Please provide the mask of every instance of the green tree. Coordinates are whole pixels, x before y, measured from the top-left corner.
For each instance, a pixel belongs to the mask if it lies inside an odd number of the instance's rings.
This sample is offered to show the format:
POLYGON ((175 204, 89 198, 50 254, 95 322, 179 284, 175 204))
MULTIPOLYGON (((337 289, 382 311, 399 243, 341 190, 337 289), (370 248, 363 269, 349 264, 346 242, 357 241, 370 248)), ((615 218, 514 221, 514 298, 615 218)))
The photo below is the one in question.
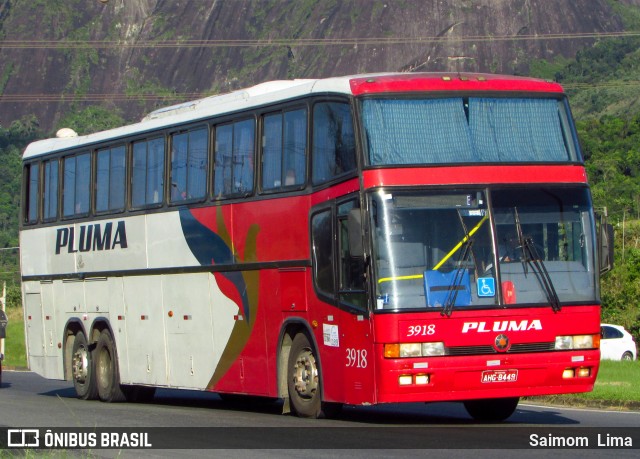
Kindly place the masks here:
POLYGON ((19 285, 19 262, 18 251, 12 248, 18 246, 18 228, 21 193, 21 152, 27 144, 40 136, 39 124, 37 118, 31 115, 12 122, 8 129, 0 127, 0 248, 5 250, 0 251, 0 282, 7 281, 11 288, 19 285))
POLYGON ((126 123, 120 114, 110 109, 100 106, 90 106, 80 111, 72 112, 61 119, 57 124, 56 130, 63 128, 71 128, 80 135, 85 135, 121 126, 126 123))

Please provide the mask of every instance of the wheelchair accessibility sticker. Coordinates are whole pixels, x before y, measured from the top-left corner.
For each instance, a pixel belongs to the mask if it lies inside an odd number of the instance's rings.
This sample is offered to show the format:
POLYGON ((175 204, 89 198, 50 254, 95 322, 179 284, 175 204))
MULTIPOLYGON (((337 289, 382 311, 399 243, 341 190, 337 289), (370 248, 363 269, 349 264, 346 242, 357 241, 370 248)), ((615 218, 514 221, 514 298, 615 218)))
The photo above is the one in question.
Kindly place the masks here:
POLYGON ((491 297, 495 296, 495 279, 491 277, 487 278, 477 278, 477 293, 478 297, 491 297))

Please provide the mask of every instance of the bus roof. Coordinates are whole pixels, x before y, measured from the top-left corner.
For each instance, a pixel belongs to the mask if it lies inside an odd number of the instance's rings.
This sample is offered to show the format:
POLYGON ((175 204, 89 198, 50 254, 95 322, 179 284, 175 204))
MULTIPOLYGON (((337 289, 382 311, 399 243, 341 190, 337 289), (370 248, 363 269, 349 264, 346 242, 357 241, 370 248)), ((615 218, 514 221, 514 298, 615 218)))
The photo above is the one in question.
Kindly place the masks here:
POLYGON ((27 146, 23 156, 24 160, 41 155, 98 144, 107 141, 205 119, 214 116, 292 99, 315 93, 328 93, 354 95, 389 93, 439 91, 507 91, 561 93, 562 89, 559 84, 538 79, 501 75, 469 73, 381 73, 376 74, 335 77, 323 79, 304 79, 271 81, 248 88, 221 95, 216 95, 159 109, 150 113, 138 123, 83 136, 46 139, 34 142, 27 146))

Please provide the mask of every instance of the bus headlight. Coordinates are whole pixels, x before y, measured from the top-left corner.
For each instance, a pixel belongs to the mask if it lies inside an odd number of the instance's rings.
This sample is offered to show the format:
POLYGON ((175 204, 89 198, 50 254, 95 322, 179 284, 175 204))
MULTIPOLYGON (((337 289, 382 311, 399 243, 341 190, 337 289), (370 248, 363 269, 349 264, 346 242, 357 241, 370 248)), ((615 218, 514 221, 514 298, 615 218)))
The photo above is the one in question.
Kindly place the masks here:
POLYGON ((557 336, 555 342, 554 350, 590 349, 595 349, 599 348, 599 335, 571 335, 567 336, 557 336))
POLYGON ((422 343, 422 356, 441 356, 445 355, 444 342, 433 342, 431 343, 422 343))
POLYGON ((421 343, 400 343, 400 357, 422 357, 421 350, 421 343))
POLYGON ((407 358, 426 357, 441 356, 445 355, 445 347, 443 342, 430 342, 428 343, 392 343, 384 345, 384 354, 385 358, 407 358))

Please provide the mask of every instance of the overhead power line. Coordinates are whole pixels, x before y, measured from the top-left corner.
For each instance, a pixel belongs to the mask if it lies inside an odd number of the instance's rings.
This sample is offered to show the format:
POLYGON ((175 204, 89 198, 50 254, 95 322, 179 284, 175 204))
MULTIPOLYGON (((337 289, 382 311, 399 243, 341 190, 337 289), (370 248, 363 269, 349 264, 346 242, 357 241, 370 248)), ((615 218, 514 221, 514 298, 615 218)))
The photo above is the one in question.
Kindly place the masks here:
POLYGON ((315 46, 338 45, 342 46, 373 45, 391 45, 422 44, 443 42, 447 43, 521 41, 588 39, 640 36, 640 31, 621 31, 617 32, 554 33, 550 34, 511 35, 443 36, 409 37, 368 37, 345 38, 303 38, 253 39, 171 40, 144 40, 134 41, 100 40, 8 40, 0 41, 0 48, 9 49, 111 49, 134 48, 203 48, 236 47, 315 46))
POLYGON ((111 101, 115 102, 132 101, 166 101, 199 99, 213 94, 207 93, 197 92, 199 93, 179 93, 167 95, 161 94, 134 94, 136 95, 117 93, 91 94, 67 94, 61 93, 39 94, 4 94, 0 95, 0 103, 24 103, 37 102, 41 103, 54 102, 75 102, 79 101, 94 102, 106 102, 111 101))

